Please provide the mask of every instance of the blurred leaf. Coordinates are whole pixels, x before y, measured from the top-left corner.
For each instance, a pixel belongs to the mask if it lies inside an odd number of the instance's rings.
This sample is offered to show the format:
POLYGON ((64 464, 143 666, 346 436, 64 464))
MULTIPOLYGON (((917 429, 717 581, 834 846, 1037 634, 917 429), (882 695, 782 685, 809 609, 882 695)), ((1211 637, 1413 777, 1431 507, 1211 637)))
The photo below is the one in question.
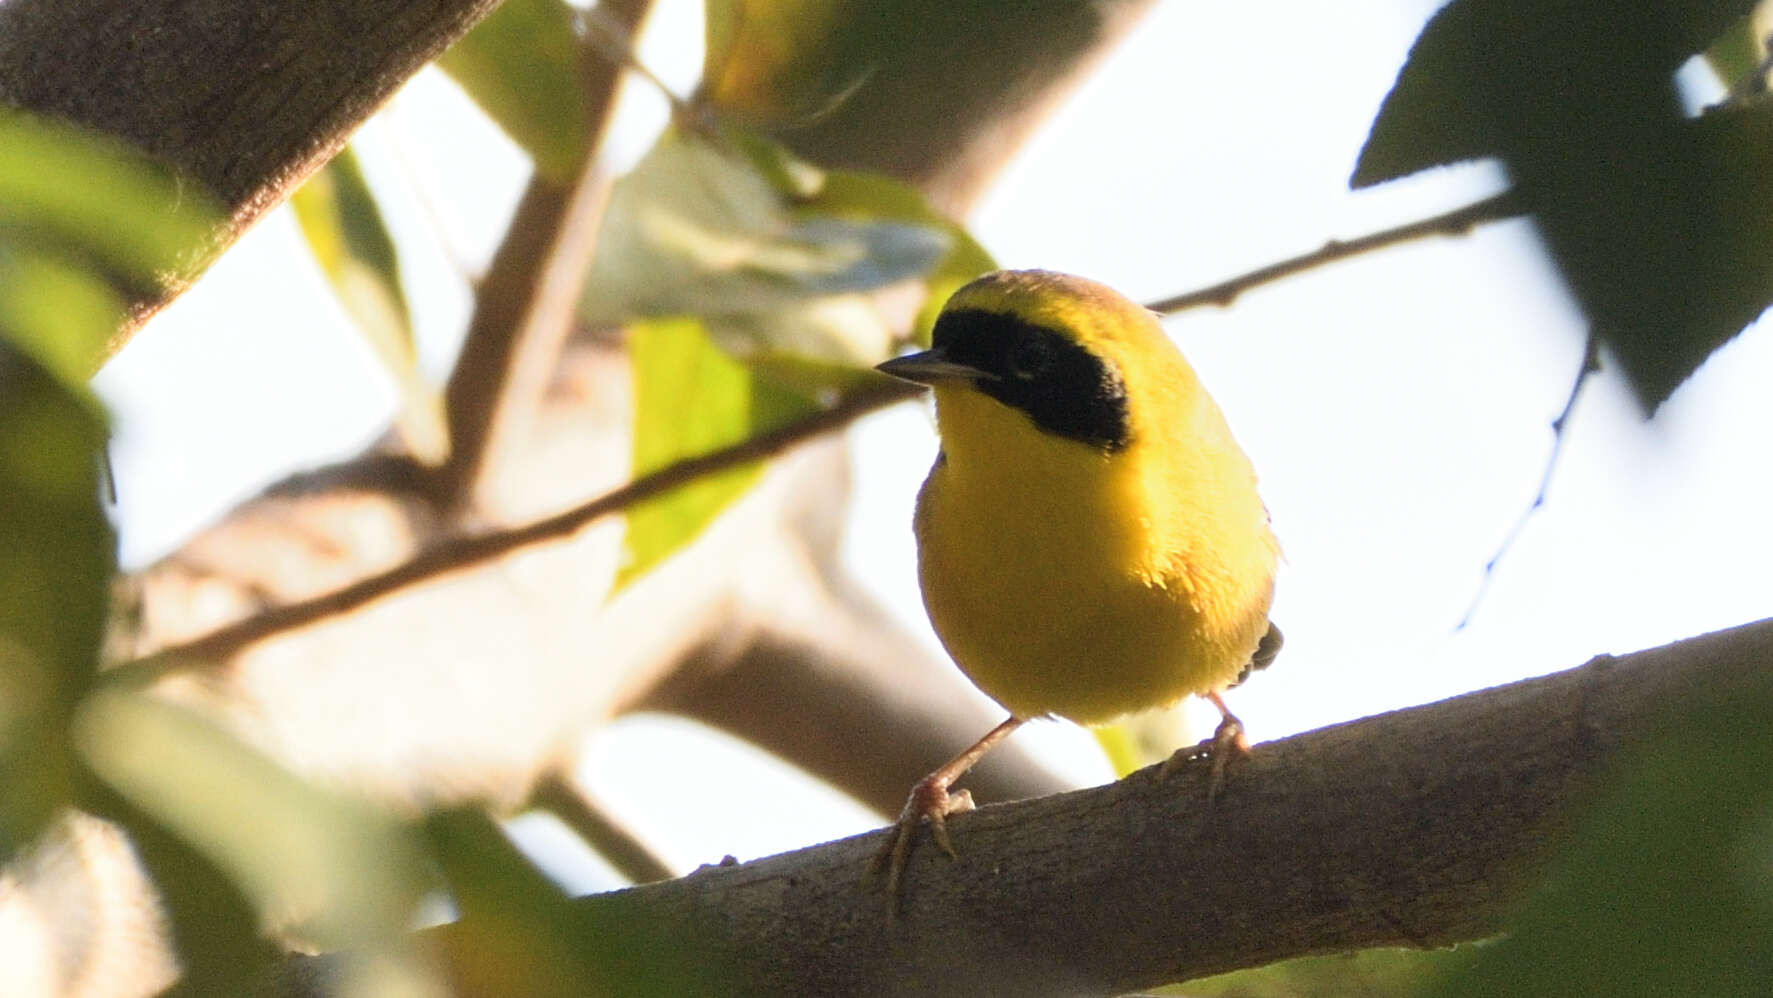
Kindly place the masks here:
POLYGON ((1164 991, 1198 998, 1412 998, 1448 974, 1472 965, 1483 944, 1436 950, 1384 948, 1289 960, 1263 967, 1194 980, 1164 991))
POLYGON ((1773 715, 1773 691, 1764 681, 1757 690, 1713 691, 1690 698, 1661 733, 1621 766, 1570 835, 1569 844, 1502 940, 1478 950, 1474 966, 1429 993, 1449 998, 1519 994, 1541 996, 1605 995, 1614 998, 1665 998, 1765 994, 1773 967, 1773 738, 1768 737, 1768 718, 1773 715))
POLYGON ((66 255, 26 245, 10 247, 0 244, 0 335, 60 379, 71 391, 85 395, 85 384, 125 315, 126 307, 111 283, 66 255))
POLYGON ((938 213, 914 187, 889 177, 852 171, 830 171, 818 191, 800 204, 803 211, 821 212, 845 218, 880 218, 928 226, 942 231, 948 238, 948 251, 924 276, 928 291, 914 325, 911 340, 926 346, 936 318, 948 298, 963 285, 998 266, 987 250, 960 224, 938 213))
POLYGON ((741 354, 790 354, 814 362, 852 367, 868 367, 890 353, 893 332, 865 300, 852 295, 928 274, 949 253, 951 239, 943 227, 847 212, 843 216, 800 207, 810 191, 825 183, 826 175, 781 153, 765 156, 766 140, 740 134, 719 142, 672 128, 630 174, 615 184, 581 308, 588 321, 611 324, 639 317, 699 316, 706 319, 723 344, 741 354))
POLYGON ((425 824, 433 855, 450 887, 460 915, 459 920, 438 930, 459 998, 578 998, 585 995, 664 996, 726 993, 708 980, 680 926, 672 933, 635 912, 611 913, 611 905, 594 906, 570 901, 514 848, 495 823, 481 811, 464 808, 433 813, 425 824))
POLYGON ((385 949, 398 946, 427 878, 417 849, 393 821, 367 804, 324 791, 301 779, 200 716, 142 693, 108 690, 92 695, 76 715, 75 739, 91 770, 140 808, 213 859, 253 898, 268 923, 289 927, 321 947, 331 949, 385 949))
POLYGON ((1703 52, 1705 60, 1726 87, 1733 88, 1750 77, 1765 55, 1764 36, 1756 22, 1760 20, 1758 11, 1761 5, 1756 3, 1757 10, 1740 19, 1703 52))
POLYGON ((179 964, 179 978, 171 996, 251 995, 269 979, 282 959, 283 947, 272 942, 261 932, 259 915, 235 882, 215 863, 129 801, 88 777, 80 795, 81 807, 120 826, 156 889, 179 964))
POLYGON ((834 106, 870 76, 874 68, 870 59, 845 42, 846 27, 856 24, 855 9, 829 0, 708 0, 704 5, 705 47, 700 97, 729 116, 737 115, 758 125, 785 125, 816 117, 834 106))
POLYGON ((1499 154, 1570 287, 1648 409, 1657 406, 1710 354, 1773 300, 1760 260, 1742 255, 1768 243, 1767 202, 1740 199, 1759 192, 1766 164, 1722 154, 1759 154, 1761 124, 1739 111, 1728 124, 1686 121, 1681 114, 1671 74, 1753 6, 1748 0, 1709 0, 1692 4, 1622 5, 1595 0, 1549 4, 1528 0, 1456 0, 1437 14, 1424 30, 1375 122, 1350 183, 1360 188, 1434 165, 1499 154))
POLYGON ((290 199, 296 218, 315 258, 352 321, 395 380, 403 397, 398 422, 404 440, 415 457, 428 464, 438 464, 447 456, 448 446, 441 392, 419 372, 410 312, 401 281, 397 249, 353 150, 349 146, 310 179, 290 199))
POLYGON ((503 130, 532 157, 538 174, 563 187, 574 182, 589 141, 589 99, 581 71, 579 39, 574 29, 574 9, 562 0, 506 0, 438 59, 438 63, 503 130))
POLYGON ((121 144, 16 110, 0 109, 0 277, 5 334, 47 367, 71 381, 86 379, 122 341, 116 338, 120 292, 151 291, 172 275, 194 269, 210 249, 211 233, 222 219, 208 199, 121 144), (104 309, 109 324, 101 330, 95 320, 104 309), (76 314, 57 317, 57 301, 76 314), (16 313, 21 309, 31 314, 23 320, 16 313), (101 294, 100 283, 112 286, 101 294))
POLYGON ((1176 751, 1194 743, 1195 739, 1182 704, 1139 712, 1111 724, 1090 728, 1091 732, 1119 778, 1146 766, 1166 760, 1176 751))
MULTIPOLYGON (((635 395, 633 474, 637 477, 678 461, 735 444, 817 409, 809 399, 775 386, 723 352, 695 319, 644 322, 631 329, 629 343, 635 395)), ((623 560, 615 585, 625 586, 700 533, 716 515, 756 481, 762 464, 750 463, 699 479, 628 511, 623 560)))
MULTIPOLYGON (((0 339, 0 638, 0 862, 29 842, 73 798, 67 727, 76 701, 95 680, 114 558, 114 539, 98 499, 98 453, 104 442, 104 420, 83 393, 78 396, 35 361, 0 339)), ((78 311, 82 303, 69 298, 68 309, 78 311)))
MULTIPOLYGON (((1439 10, 1421 32, 1372 126, 1350 184, 1359 189, 1428 168, 1492 155, 1508 156, 1528 135, 1565 124, 1586 132, 1579 116, 1601 104, 1614 116, 1655 118, 1673 112, 1672 73, 1752 9, 1753 0, 1708 0, 1679 4, 1619 4, 1604 0, 1455 0, 1439 10)), ((1628 122, 1598 123, 1605 128, 1628 128, 1628 122)))

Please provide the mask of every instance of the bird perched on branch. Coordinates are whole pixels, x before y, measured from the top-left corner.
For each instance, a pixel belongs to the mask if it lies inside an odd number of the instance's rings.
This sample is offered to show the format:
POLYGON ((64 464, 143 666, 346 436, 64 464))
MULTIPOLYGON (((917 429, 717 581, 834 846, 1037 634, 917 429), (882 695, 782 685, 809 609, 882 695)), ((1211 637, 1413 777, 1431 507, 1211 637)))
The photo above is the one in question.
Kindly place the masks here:
POLYGON ((919 495, 914 525, 923 598, 936 632, 960 669, 1011 716, 960 755, 916 784, 875 868, 887 868, 887 892, 895 897, 914 835, 926 818, 939 847, 953 857, 944 818, 971 805, 970 794, 948 788, 995 744, 1028 719, 1052 715, 1091 725, 1200 694, 1224 717, 1213 739, 1212 795, 1231 751, 1247 751, 1240 725, 1219 694, 1274 658, 1281 636, 1268 620, 1278 551, 1250 464, 1194 372, 1151 313, 1102 284, 1046 271, 1001 271, 984 276, 955 292, 938 316, 929 350, 887 361, 879 371, 933 388, 941 448, 919 495))

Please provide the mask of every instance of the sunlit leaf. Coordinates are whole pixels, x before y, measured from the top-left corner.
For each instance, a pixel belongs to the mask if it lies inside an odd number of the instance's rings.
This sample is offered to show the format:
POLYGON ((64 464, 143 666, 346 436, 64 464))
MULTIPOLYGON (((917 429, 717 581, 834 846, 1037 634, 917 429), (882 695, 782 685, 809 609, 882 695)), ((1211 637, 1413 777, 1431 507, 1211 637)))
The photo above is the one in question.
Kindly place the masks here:
POLYGON ((459 998, 578 998, 585 995, 666 996, 726 993, 699 963, 697 950, 680 925, 673 932, 637 911, 621 903, 594 905, 570 901, 517 851, 490 818, 475 809, 453 809, 432 814, 425 825, 432 853, 447 882, 461 917, 437 932, 459 998))
POLYGON ((27 843, 73 798, 67 729, 75 701, 95 680, 114 558, 114 540, 98 497, 98 454, 104 440, 103 420, 90 401, 75 393, 29 357, 0 340, 0 598, 0 861, 27 843))
MULTIPOLYGON (((630 330, 630 352, 635 394, 633 473, 641 475, 682 459, 708 453, 779 426, 816 408, 810 400, 771 384, 722 351, 695 319, 643 322, 630 330)), ((625 585, 700 533, 715 516, 754 483, 762 466, 754 462, 709 475, 628 511, 623 563, 616 584, 625 585)))
POLYGON ((532 157, 537 173, 561 185, 573 182, 589 140, 589 99, 581 69, 580 45, 574 27, 574 8, 561 0, 506 0, 438 59, 438 63, 499 126, 532 157))
POLYGON ((1757 114, 1735 111, 1727 123, 1684 120, 1671 75, 1682 62, 1716 38, 1752 5, 1746 0, 1718 0, 1686 5, 1621 5, 1594 0, 1549 4, 1525 0, 1456 0, 1426 26, 1374 125, 1351 182, 1359 187, 1432 166, 1491 154, 1502 158, 1561 271, 1612 358, 1618 361, 1647 409, 1659 405, 1708 355, 1755 317, 1773 296, 1759 260, 1745 257, 1769 242, 1766 203, 1742 198, 1762 188, 1757 114))
POLYGON ((213 859, 252 897, 268 922, 287 927, 324 948, 348 949, 396 946, 428 881, 418 851, 395 822, 368 805, 316 788, 198 715, 140 693, 106 690, 89 698, 76 717, 75 734, 80 751, 94 772, 148 814, 213 859))
POLYGON ((0 313, 6 315, 5 336, 59 374, 84 380, 119 346, 116 316, 107 316, 108 327, 100 332, 94 319, 103 309, 119 310, 117 295, 125 291, 149 292, 175 275, 193 270, 211 249, 211 234, 221 218, 210 199, 119 144, 16 110, 0 109, 0 283, 5 283, 0 313), (55 301, 78 314, 57 319, 55 301), (33 313, 26 330, 14 309, 33 313), (96 290, 100 282, 111 286, 107 293, 96 290))
POLYGON ((1473 968, 1426 994, 1448 997, 1510 995, 1662 998, 1765 994, 1773 961, 1773 739, 1768 738, 1768 718, 1773 715, 1773 690, 1762 680, 1755 689, 1714 690, 1690 697, 1657 737, 1621 765, 1592 808, 1582 817, 1540 888, 1508 926, 1508 936, 1478 951, 1473 968))
POLYGON ((586 288, 582 311, 590 321, 612 323, 639 317, 694 315, 708 319, 726 346, 744 354, 782 352, 833 365, 870 366, 889 354, 893 335, 886 321, 821 323, 820 315, 854 316, 854 302, 834 308, 828 301, 928 274, 950 251, 951 237, 940 226, 885 217, 863 218, 858 211, 840 215, 802 207, 808 182, 823 183, 823 174, 803 165, 790 171, 778 161, 761 164, 754 150, 762 140, 717 141, 675 128, 667 132, 642 162, 613 191, 586 288))
POLYGON ((398 385, 402 399, 397 425, 414 456, 427 463, 438 464, 447 454, 448 444, 440 392, 419 370, 410 313, 402 285, 397 248, 353 151, 348 146, 292 196, 291 204, 306 241, 341 304, 398 385))

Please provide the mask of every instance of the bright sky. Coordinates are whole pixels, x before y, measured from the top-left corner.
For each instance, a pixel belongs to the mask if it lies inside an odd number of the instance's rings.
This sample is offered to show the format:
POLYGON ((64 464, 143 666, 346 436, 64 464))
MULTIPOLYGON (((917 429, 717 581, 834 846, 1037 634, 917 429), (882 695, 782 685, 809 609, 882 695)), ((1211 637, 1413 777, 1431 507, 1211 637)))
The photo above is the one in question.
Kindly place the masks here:
MULTIPOLYGON (((1773 611, 1773 518, 1765 513, 1773 482, 1773 334, 1754 326, 1709 361, 1648 425, 1640 421, 1622 381, 1605 372, 1583 390, 1545 508, 1530 521, 1465 630, 1456 631, 1501 540, 1534 496, 1581 353, 1583 325, 1523 221, 1347 261, 1249 294, 1232 308, 1187 312, 1168 323, 1251 454, 1287 556, 1273 614, 1288 636, 1280 661, 1231 696, 1258 741, 1754 620, 1773 611)), ((1156 5, 1144 24, 1030 143, 972 218, 973 230, 1003 264, 1085 273, 1144 301, 1188 290, 1323 244, 1459 206, 1500 188, 1501 172, 1486 163, 1448 169, 1355 195, 1345 185, 1367 127, 1433 2, 1381 4, 1356 16, 1338 5, 1156 5)), ((95 382, 118 415, 117 469, 124 557, 145 560, 281 474, 355 452, 384 429, 394 400, 368 351, 342 325, 284 210, 231 251, 200 285, 142 332, 95 382)), ((749 858, 876 826, 878 819, 753 752, 680 722, 624 721, 588 749, 585 773, 612 807, 680 865, 749 858), (786 802, 786 820, 751 806, 761 793, 786 802)), ((522 181, 525 162, 434 73, 411 85, 366 137, 370 178, 388 192, 418 185, 432 205, 393 197, 396 224, 440 228, 473 268, 484 263, 522 181)), ((857 499, 844 557, 908 626, 926 630, 908 538, 912 497, 936 448, 927 412, 904 406, 854 429, 857 499)), ((443 376, 469 304, 445 256, 405 248, 428 370, 443 376)), ((683 93, 698 67, 699 2, 666 0, 642 57, 683 93)), ((1106 778, 1087 736, 1052 722, 1027 736, 1066 754, 1081 779, 1106 778)), ((662 117, 658 98, 640 85, 621 127, 623 156, 635 156, 662 117)), ((610 882, 557 843, 541 850, 573 886, 588 890, 610 882)))

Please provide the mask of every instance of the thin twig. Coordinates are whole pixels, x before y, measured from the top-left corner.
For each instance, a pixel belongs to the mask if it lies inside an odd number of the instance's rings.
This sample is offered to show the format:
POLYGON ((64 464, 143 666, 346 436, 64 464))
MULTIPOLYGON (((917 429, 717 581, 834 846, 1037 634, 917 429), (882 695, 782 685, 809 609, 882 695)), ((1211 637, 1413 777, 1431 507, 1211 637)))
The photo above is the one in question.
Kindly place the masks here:
POLYGON ((1575 377, 1564 406, 1550 425, 1554 435, 1552 447, 1546 461, 1536 495, 1529 505, 1520 514, 1484 567, 1481 580, 1465 613, 1454 628, 1455 632, 1462 630, 1469 624, 1493 583, 1498 565, 1513 547, 1532 518, 1546 503, 1550 485, 1567 439, 1566 428, 1582 389, 1589 378, 1599 371, 1599 341, 1591 326, 1585 343, 1583 362, 1575 377))
POLYGON ((518 549, 567 537, 599 518, 617 513, 709 474, 776 455, 800 443, 841 427, 868 413, 916 396, 920 388, 882 378, 814 415, 718 451, 673 463, 579 506, 525 526, 444 541, 399 566, 321 596, 273 608, 183 644, 168 646, 147 657, 117 666, 109 675, 117 681, 135 682, 195 664, 220 664, 249 644, 358 608, 416 583, 496 559, 518 549))
POLYGON ((1187 309, 1209 305, 1228 306, 1246 291, 1312 269, 1369 251, 1427 237, 1463 235, 1482 223, 1508 219, 1525 214, 1525 209, 1513 191, 1506 191, 1454 210, 1411 223, 1348 240, 1331 240, 1317 250, 1268 265, 1208 287, 1181 294, 1150 304, 1148 308, 1161 314, 1171 314, 1187 309))

